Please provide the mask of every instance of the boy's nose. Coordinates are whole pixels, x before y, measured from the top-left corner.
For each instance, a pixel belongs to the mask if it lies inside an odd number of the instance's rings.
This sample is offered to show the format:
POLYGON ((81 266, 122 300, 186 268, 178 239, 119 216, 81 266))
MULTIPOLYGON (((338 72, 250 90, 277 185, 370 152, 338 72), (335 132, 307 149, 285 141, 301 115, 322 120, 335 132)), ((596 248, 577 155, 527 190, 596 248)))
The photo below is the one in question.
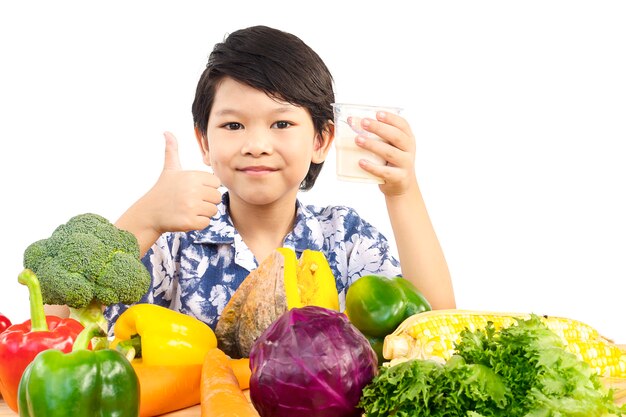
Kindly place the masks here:
POLYGON ((241 150, 242 154, 246 154, 250 155, 257 156, 264 154, 270 154, 273 148, 271 139, 269 136, 269 134, 256 131, 250 131, 247 136, 241 150))

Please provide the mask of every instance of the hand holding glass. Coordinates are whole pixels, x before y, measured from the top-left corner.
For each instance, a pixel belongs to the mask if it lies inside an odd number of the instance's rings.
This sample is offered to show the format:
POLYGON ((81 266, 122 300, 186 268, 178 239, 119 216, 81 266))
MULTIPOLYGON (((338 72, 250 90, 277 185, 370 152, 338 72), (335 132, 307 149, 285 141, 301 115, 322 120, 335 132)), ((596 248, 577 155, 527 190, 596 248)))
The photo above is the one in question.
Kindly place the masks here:
POLYGON ((384 140, 378 136, 362 129, 361 120, 365 118, 376 120, 376 112, 381 111, 400 114, 401 108, 337 103, 333 103, 335 130, 336 170, 338 179, 357 182, 383 183, 384 181, 362 169, 359 165, 359 159, 366 159, 376 164, 385 165, 384 159, 371 152, 359 147, 355 142, 355 138, 359 135, 371 139, 384 140))

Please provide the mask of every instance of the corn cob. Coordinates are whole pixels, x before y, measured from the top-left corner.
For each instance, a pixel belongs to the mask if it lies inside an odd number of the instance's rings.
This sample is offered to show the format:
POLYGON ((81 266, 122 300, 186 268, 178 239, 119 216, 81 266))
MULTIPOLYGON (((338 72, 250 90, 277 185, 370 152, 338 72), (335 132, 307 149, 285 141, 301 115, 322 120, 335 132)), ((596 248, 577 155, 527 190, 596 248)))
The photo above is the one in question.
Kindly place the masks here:
MULTIPOLYGON (((517 319, 529 319, 531 314, 505 313, 452 309, 450 310, 436 310, 419 313, 408 318, 391 334, 385 337, 383 348, 383 355, 391 364, 408 359, 431 359, 444 362, 454 353, 454 344, 459 340, 461 331, 467 328, 472 331, 484 328, 491 321, 497 330, 517 323, 517 319)), ((543 316, 542 321, 563 340, 566 350, 588 363, 595 372, 604 377, 626 377, 626 353, 617 345, 602 336, 592 327, 577 320, 553 316, 543 316)))

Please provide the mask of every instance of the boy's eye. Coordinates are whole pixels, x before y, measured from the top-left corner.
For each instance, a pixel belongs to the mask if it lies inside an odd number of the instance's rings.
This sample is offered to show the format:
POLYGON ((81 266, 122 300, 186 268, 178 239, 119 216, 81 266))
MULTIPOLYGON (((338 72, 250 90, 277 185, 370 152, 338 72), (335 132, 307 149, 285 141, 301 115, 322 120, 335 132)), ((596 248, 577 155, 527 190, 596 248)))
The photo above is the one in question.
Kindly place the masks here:
POLYGON ((285 121, 276 121, 272 126, 272 128, 284 129, 289 127, 293 124, 292 123, 285 121))
POLYGON ((235 122, 230 122, 223 125, 222 126, 228 130, 238 130, 243 128, 243 125, 239 123, 235 122))

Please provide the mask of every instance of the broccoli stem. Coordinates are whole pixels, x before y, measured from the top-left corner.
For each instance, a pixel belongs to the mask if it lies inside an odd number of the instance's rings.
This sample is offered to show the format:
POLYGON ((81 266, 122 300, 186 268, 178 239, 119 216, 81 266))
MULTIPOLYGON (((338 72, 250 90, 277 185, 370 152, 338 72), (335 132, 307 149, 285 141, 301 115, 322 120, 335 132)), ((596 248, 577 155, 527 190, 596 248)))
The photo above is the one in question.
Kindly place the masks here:
POLYGON ((29 292, 31 324, 31 332, 44 332, 49 330, 45 314, 41 290, 39 281, 33 271, 29 269, 24 269, 18 276, 18 282, 23 285, 27 286, 29 292))
POLYGON ((95 338, 104 337, 105 335, 102 328, 96 323, 91 323, 81 331, 75 340, 72 347, 72 352, 80 350, 87 350, 92 339, 95 338))
POLYGON ((86 328, 95 325, 99 328, 104 336, 95 335, 91 341, 92 343, 93 350, 108 349, 109 343, 106 336, 108 329, 108 324, 103 314, 103 304, 95 299, 93 299, 87 306, 80 308, 69 307, 70 313, 70 317, 78 321, 86 328))
POLYGON ((87 306, 79 308, 69 307, 70 311, 70 317, 77 320, 86 327, 93 323, 97 324, 106 333, 108 329, 108 324, 103 314, 103 305, 97 299, 93 299, 87 306))
POLYGON ((120 342, 115 346, 116 350, 120 351, 129 361, 142 357, 141 342, 141 336, 138 334, 131 336, 131 338, 120 342))

